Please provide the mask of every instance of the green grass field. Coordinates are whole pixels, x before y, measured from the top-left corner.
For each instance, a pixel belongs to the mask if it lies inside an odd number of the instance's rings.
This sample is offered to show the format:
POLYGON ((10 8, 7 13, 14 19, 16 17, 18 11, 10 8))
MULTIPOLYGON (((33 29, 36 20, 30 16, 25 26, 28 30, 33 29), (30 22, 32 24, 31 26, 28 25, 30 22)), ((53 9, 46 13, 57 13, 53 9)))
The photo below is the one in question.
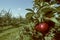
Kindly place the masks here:
POLYGON ((11 29, 6 29, 6 30, 0 33, 0 40, 19 40, 19 28, 9 28, 11 29))

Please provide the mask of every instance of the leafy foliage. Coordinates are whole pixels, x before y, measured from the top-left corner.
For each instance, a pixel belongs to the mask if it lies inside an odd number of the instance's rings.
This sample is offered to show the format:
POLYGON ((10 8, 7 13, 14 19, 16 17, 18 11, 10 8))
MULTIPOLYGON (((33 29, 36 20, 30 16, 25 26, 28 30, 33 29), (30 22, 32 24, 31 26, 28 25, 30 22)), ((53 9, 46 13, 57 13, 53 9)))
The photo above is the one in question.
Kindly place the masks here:
POLYGON ((55 4, 59 5, 57 2, 57 0, 33 0, 34 4, 33 3, 33 8, 32 9, 28 8, 25 10, 30 11, 26 13, 28 14, 25 15, 25 18, 21 17, 23 16, 16 17, 18 18, 12 17, 12 13, 11 15, 10 10, 8 11, 2 10, 0 13, 0 40, 51 40, 56 36, 58 35, 56 33, 60 32, 60 22, 59 24, 60 20, 60 6, 56 6, 55 4), (48 33, 44 35, 40 32, 35 29, 36 24, 42 23, 40 22, 44 22, 48 23, 48 24, 50 28, 48 29, 50 29, 48 33), (35 11, 36 11, 36 12, 35 13, 35 11), (56 13, 57 13, 57 14, 56 15, 56 13))

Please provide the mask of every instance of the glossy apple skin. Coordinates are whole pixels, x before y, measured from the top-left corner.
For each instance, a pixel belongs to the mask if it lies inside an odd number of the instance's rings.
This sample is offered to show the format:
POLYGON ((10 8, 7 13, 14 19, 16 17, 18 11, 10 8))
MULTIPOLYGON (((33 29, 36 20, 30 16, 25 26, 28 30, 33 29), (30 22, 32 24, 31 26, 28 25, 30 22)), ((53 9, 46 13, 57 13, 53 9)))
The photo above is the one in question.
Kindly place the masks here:
POLYGON ((44 34, 48 32, 49 28, 49 25, 48 24, 43 22, 44 23, 40 23, 35 26, 35 28, 38 32, 39 31, 44 34))

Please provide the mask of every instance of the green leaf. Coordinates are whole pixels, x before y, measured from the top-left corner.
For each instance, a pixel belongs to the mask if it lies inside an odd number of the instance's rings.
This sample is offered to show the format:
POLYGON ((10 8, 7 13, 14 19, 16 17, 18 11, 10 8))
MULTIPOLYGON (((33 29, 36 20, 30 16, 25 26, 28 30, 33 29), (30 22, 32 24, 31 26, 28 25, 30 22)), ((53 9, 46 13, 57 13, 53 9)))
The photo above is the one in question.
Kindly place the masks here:
POLYGON ((56 18, 53 17, 49 19, 54 22, 59 24, 59 22, 56 18))
POLYGON ((34 10, 30 9, 25 9, 28 11, 34 12, 34 10))
POLYGON ((31 19, 31 17, 35 14, 31 12, 29 12, 25 15, 27 19, 31 19))
POLYGON ((42 8, 41 7, 41 11, 43 11, 45 13, 49 11, 55 11, 56 13, 56 9, 52 7, 46 6, 42 8))
POLYGON ((56 11, 60 12, 60 6, 55 8, 58 10, 56 11))

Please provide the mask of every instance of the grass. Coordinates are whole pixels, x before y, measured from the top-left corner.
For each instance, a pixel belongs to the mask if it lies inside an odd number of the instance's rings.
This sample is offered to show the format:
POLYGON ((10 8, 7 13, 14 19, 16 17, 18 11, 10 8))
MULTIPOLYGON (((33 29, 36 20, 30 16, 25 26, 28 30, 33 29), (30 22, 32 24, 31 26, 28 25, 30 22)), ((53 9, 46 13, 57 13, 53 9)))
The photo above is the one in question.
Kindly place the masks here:
POLYGON ((8 29, 0 33, 0 40, 18 40, 19 38, 19 28, 10 28, 12 29, 8 29))

